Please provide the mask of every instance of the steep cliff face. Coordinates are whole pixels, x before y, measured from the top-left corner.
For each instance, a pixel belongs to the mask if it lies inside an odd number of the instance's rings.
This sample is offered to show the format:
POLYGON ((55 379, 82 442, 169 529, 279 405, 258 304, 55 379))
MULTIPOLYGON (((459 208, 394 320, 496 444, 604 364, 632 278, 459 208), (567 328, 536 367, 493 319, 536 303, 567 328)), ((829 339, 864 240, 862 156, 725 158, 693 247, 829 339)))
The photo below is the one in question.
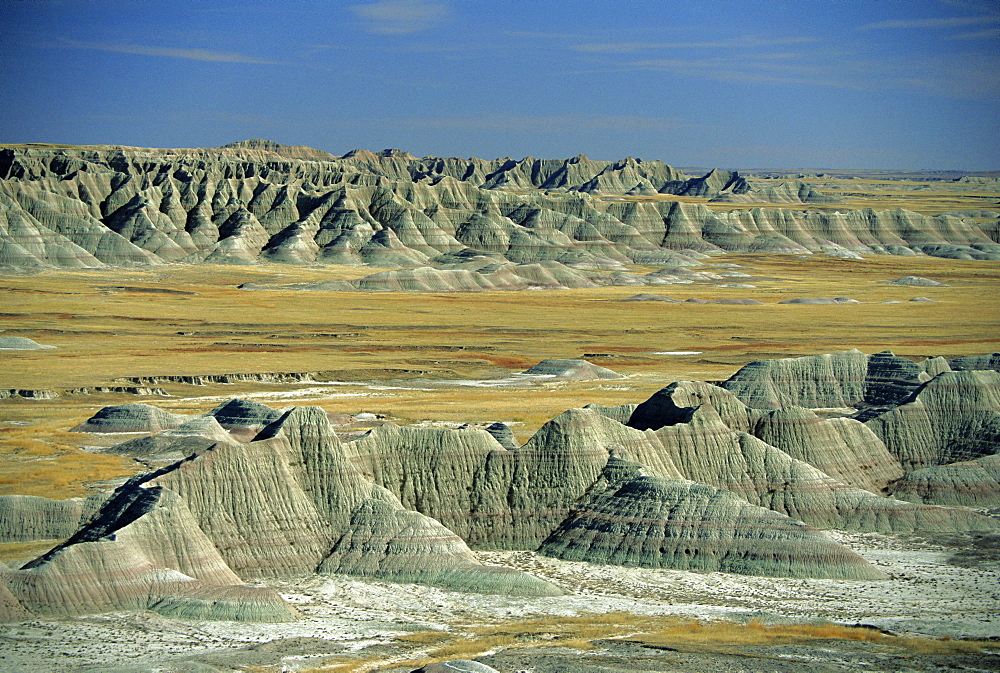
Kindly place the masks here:
POLYGON ((992 371, 960 371, 941 373, 925 384, 907 402, 866 421, 867 425, 885 441, 887 447, 900 461, 907 470, 979 458, 1000 451, 1000 373, 992 371))
POLYGON ((841 353, 773 360, 759 360, 747 364, 721 385, 750 407, 758 409, 778 409, 788 406, 842 408, 855 406, 864 400, 865 382, 867 375, 868 355, 855 349, 841 353))
POLYGON ((61 540, 70 537, 100 506, 107 496, 103 494, 96 494, 88 498, 75 498, 64 500, 52 500, 38 496, 15 495, 0 496, 0 542, 19 542, 35 540, 61 540))
POLYGON ((504 450, 484 431, 381 427, 347 446, 360 470, 400 497, 404 504, 441 520, 476 547, 534 548, 567 517, 597 480, 610 457, 628 455, 652 477, 692 481, 728 491, 734 497, 817 527, 882 532, 947 531, 989 528, 989 521, 963 511, 918 505, 873 494, 903 472, 878 439, 862 423, 815 419, 816 427, 801 427, 801 418, 785 424, 770 417, 760 430, 802 456, 798 458, 752 435, 729 427, 710 403, 702 402, 698 406, 682 408, 656 430, 631 428, 593 410, 569 410, 546 425, 520 449, 504 450), (827 446, 802 446, 803 439, 811 435, 827 442, 827 446), (814 457, 838 476, 832 476, 803 459, 814 457))
POLYGON ((956 371, 971 370, 987 370, 1000 371, 1000 353, 994 353, 978 356, 956 358, 947 362, 951 369, 956 371))
POLYGON ((893 496, 907 501, 953 506, 969 506, 989 508, 1000 507, 1000 453, 993 453, 973 460, 961 461, 943 465, 919 468, 906 473, 904 477, 892 485, 893 496))
POLYGON ((663 427, 689 421, 695 409, 704 404, 709 404, 728 427, 735 431, 750 432, 762 412, 750 408, 738 399, 734 394, 723 388, 702 382, 683 381, 673 383, 658 392, 637 406, 628 418, 626 425, 640 430, 649 429, 657 430, 663 427))
POLYGON ((566 436, 579 434, 582 428, 619 425, 603 417, 583 412, 567 412, 545 426, 525 446, 507 451, 486 431, 473 429, 457 430, 400 427, 387 423, 346 446, 355 464, 365 474, 398 496, 405 507, 413 508, 439 520, 477 548, 534 549, 562 521, 578 498, 597 480, 610 454, 595 430, 594 441, 572 442, 566 436))
POLYGON ((880 497, 872 493, 849 485, 749 434, 731 430, 710 405, 703 405, 692 411, 689 421, 652 431, 645 446, 637 443, 627 448, 639 463, 650 466, 652 473, 668 476, 653 469, 654 460, 672 465, 683 478, 731 491, 748 502, 792 517, 815 527, 890 532, 901 532, 974 529, 987 523, 963 512, 931 507, 916 507, 901 501, 880 497))
MULTIPOLYGON (((402 267, 437 264, 438 258, 468 249, 518 263, 538 261, 667 264, 670 250, 855 254, 923 254, 972 259, 1000 259, 995 228, 950 216, 930 217, 907 211, 798 212, 764 208, 717 213, 700 204, 672 202, 615 203, 591 198, 585 194, 674 194, 743 200, 750 186, 734 172, 716 171, 691 179, 659 161, 597 162, 581 156, 566 160, 418 159, 404 153, 351 152, 341 157, 257 140, 222 148, 197 150, 107 149, 0 149, 0 268, 18 268, 150 265, 177 261, 246 264, 264 260, 291 264, 323 263, 402 267)), ((823 199, 808 189, 789 189, 756 197, 817 203, 823 199)))
POLYGON ((724 190, 717 196, 711 199, 712 202, 743 203, 810 203, 821 204, 840 203, 841 199, 823 194, 808 184, 796 180, 760 189, 749 189, 745 191, 724 190))
MULTIPOLYGON (((394 495, 363 477, 350 463, 323 410, 316 408, 294 408, 263 430, 252 443, 219 447, 196 458, 197 468, 174 470, 157 479, 185 499, 201 527, 222 551, 228 564, 243 577, 286 577, 321 572, 344 572, 388 579, 401 579, 448 586, 453 576, 468 584, 479 573, 484 582, 495 582, 496 573, 480 564, 461 538, 437 521, 404 507, 394 495)), ((507 591, 548 594, 557 591, 550 585, 518 573, 503 573, 507 591)))

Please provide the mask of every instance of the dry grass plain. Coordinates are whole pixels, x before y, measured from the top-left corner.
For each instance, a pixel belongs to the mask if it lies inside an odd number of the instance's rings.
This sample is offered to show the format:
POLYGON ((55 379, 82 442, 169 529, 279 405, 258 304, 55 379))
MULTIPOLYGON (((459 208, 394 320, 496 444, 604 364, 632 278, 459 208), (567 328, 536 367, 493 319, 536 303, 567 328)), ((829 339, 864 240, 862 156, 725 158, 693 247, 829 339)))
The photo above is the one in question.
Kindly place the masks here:
POLYGON ((238 289, 243 282, 277 286, 367 275, 373 269, 266 265, 248 267, 175 265, 154 268, 60 271, 0 277, 0 335, 27 337, 57 349, 0 352, 0 389, 55 389, 62 395, 52 400, 0 399, 0 491, 66 497, 86 494, 86 484, 134 472, 138 467, 124 459, 83 452, 78 447, 98 443, 93 436, 66 432, 104 405, 147 401, 176 413, 203 413, 229 397, 251 395, 275 407, 306 402, 340 414, 373 412, 403 423, 508 421, 522 441, 560 411, 590 403, 609 405, 641 401, 674 379, 723 380, 749 360, 859 349, 869 353, 886 349, 911 358, 980 354, 1000 350, 1000 265, 991 262, 876 256, 862 260, 772 255, 725 255, 710 262, 751 276, 731 280, 754 285, 753 289, 703 284, 541 291, 462 293, 365 293, 238 289), (113 394, 69 395, 65 389, 120 384, 122 377, 312 371, 323 384, 160 385, 172 396, 147 398, 113 394), (512 387, 475 383, 505 378, 546 358, 586 358, 627 376, 619 381, 540 383, 512 387), (642 290, 678 298, 755 298, 764 306, 618 302, 642 290), (846 305, 778 305, 785 298, 849 296, 862 303, 846 305), (909 274, 947 282, 948 287, 905 287, 886 283, 909 274), (698 355, 662 355, 672 351, 700 351, 698 355), (935 302, 906 301, 924 295, 935 302))

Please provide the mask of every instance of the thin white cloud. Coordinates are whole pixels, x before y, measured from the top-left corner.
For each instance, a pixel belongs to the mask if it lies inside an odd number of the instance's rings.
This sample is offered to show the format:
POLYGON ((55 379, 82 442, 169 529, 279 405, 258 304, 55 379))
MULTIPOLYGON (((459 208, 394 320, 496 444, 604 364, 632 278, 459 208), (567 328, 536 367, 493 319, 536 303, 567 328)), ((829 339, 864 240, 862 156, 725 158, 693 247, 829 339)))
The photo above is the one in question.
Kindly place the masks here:
POLYGON ((862 91, 893 91, 955 99, 989 99, 1000 94, 1000 81, 995 77, 1000 65, 995 57, 986 53, 957 54, 946 59, 934 58, 893 62, 860 58, 829 58, 827 62, 788 58, 771 59, 764 56, 735 59, 719 56, 699 59, 667 58, 634 61, 618 65, 631 70, 661 72, 739 84, 770 84, 826 87, 862 91))
POLYGON ((195 48, 177 48, 155 47, 144 45, 66 40, 61 44, 74 48, 159 57, 178 58, 182 59, 209 62, 277 65, 281 62, 256 58, 238 53, 213 51, 195 48))
POLYGON ((961 11, 969 14, 976 13, 997 13, 997 0, 938 0, 943 4, 955 7, 961 11))
POLYGON ((734 48, 757 48, 817 42, 818 38, 808 37, 794 37, 769 39, 747 36, 726 40, 691 42, 627 42, 605 43, 589 43, 574 45, 569 48, 575 51, 594 53, 628 53, 644 51, 671 49, 734 48))
POLYGON ((933 18, 925 19, 901 19, 870 23, 858 27, 862 30, 881 29, 901 29, 918 28, 945 29, 1000 22, 1000 14, 965 17, 933 18))
POLYGON ((635 61, 625 64, 633 69, 666 72, 740 84, 772 83, 777 84, 800 84, 856 88, 849 80, 838 78, 821 67, 795 62, 789 54, 779 54, 772 58, 767 55, 751 57, 737 60, 721 57, 697 59, 670 58, 635 61))
POLYGON ((406 34, 422 31, 444 20, 448 15, 448 7, 442 3, 425 0, 380 0, 374 3, 353 5, 349 8, 355 16, 362 20, 366 30, 376 34, 406 34))
POLYGON ((519 37, 536 39, 551 40, 574 39, 572 40, 585 39, 583 35, 571 33, 564 33, 537 31, 504 31, 503 34, 513 37, 519 37))
POLYGON ((938 97, 978 100, 995 100, 1000 94, 1000 79, 995 75, 1000 69, 1000 60, 992 50, 984 50, 953 54, 945 58, 924 59, 909 63, 905 69, 901 68, 890 74, 893 78, 891 82, 895 83, 899 88, 938 97))
POLYGON ((964 40, 989 39, 1000 37, 1000 28, 993 28, 980 31, 967 32, 949 36, 949 39, 964 40))

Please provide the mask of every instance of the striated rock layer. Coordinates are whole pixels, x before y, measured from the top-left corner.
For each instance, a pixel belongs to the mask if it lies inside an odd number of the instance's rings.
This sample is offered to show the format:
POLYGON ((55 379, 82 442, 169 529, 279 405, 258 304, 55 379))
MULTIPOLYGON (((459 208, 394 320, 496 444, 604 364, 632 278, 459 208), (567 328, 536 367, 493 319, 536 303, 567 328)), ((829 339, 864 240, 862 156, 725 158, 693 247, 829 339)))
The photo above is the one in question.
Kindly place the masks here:
POLYGON ((793 405, 808 408, 881 408, 892 407, 904 401, 934 374, 949 369, 947 363, 938 358, 918 364, 887 351, 870 355, 856 349, 839 353, 772 360, 759 360, 747 364, 721 385, 749 406, 758 409, 777 409, 793 405))
POLYGON ((893 496, 908 501, 957 506, 971 506, 989 508, 1000 508, 1000 453, 994 453, 977 459, 956 462, 939 466, 920 468, 907 473, 905 477, 892 485, 893 496))
POLYGON ((871 418, 865 422, 885 442, 887 447, 908 470, 977 458, 1000 451, 1000 373, 992 371, 961 371, 940 373, 925 384, 906 402, 871 418))
MULTIPOLYGON (((652 476, 693 481, 727 490, 740 499, 818 527, 881 532, 949 531, 991 528, 989 520, 964 511, 921 505, 883 497, 863 488, 902 473, 875 436, 861 424, 827 421, 817 432, 838 446, 841 454, 828 459, 848 481, 840 480, 744 431, 731 428, 710 403, 702 401, 688 408, 676 404, 652 429, 629 428, 606 413, 582 409, 567 411, 541 428, 522 448, 504 451, 485 431, 381 426, 346 446, 361 471, 399 496, 403 503, 445 523, 477 548, 533 548, 561 523, 598 479, 611 456, 626 453, 652 476), (851 446, 855 437, 866 437, 870 445, 851 446), (873 470, 866 461, 881 460, 873 470)), ((728 395, 730 422, 749 426, 750 409, 739 413, 739 401, 728 395)), ((770 425, 769 431, 793 444, 801 436, 801 428, 770 425)), ((702 389, 684 395, 687 401, 713 387, 701 383, 702 389)), ((723 401, 727 391, 714 388, 723 401)))
POLYGON ((994 457, 1000 450, 1000 375, 994 369, 994 355, 953 359, 931 358, 918 364, 887 352, 868 355, 855 350, 835 354, 751 362, 721 385, 750 407, 773 412, 756 420, 756 435, 854 484, 878 492, 886 492, 914 502, 992 507, 1000 500, 994 457), (836 419, 843 442, 824 440, 816 433, 822 426, 795 406, 855 408, 854 419, 836 419), (850 451, 857 451, 865 475, 846 462, 847 473, 835 464, 850 451), (861 421, 868 430, 861 430, 854 422, 861 421))
POLYGON ((85 422, 73 428, 73 432, 108 433, 130 433, 157 432, 176 427, 186 420, 186 416, 166 412, 152 405, 138 403, 105 407, 100 410, 85 422))
POLYGON ((864 424, 856 420, 847 418, 822 419, 810 410, 793 406, 768 412, 759 418, 752 429, 754 435, 797 459, 812 465, 832 477, 852 486, 876 493, 884 493, 890 483, 902 477, 904 473, 899 461, 892 455, 878 436, 864 424))
MULTIPOLYGON (((568 160, 416 158, 404 153, 355 151, 338 158, 318 151, 256 140, 216 149, 160 150, 136 148, 0 149, 0 267, 21 269, 148 265, 182 261, 248 265, 256 262, 358 264, 386 267, 416 267, 451 263, 462 252, 517 264, 551 261, 566 264, 670 264, 675 253, 760 252, 849 256, 877 254, 924 254, 965 259, 998 259, 997 226, 951 215, 932 217, 904 210, 824 212, 769 208, 716 212, 701 204, 664 201, 595 200, 590 194, 673 194, 743 201, 749 198, 826 204, 829 200, 803 184, 746 195, 752 188, 735 172, 714 170, 702 177, 688 177, 660 161, 593 161, 581 155, 568 160)), ((449 268, 454 272, 434 279, 435 285, 465 287, 482 282, 499 288, 519 283, 516 269, 494 274, 449 268)), ((426 273, 380 280, 405 285, 427 283, 426 273)))
POLYGON ((612 458, 604 473, 606 483, 596 486, 564 522, 540 547, 540 553, 564 559, 621 565, 782 576, 818 576, 851 579, 880 579, 886 577, 859 556, 812 528, 768 509, 754 506, 725 490, 681 479, 664 479, 646 475, 639 465, 612 458))
MULTIPOLYGON (((940 357, 916 363, 888 354, 847 353, 751 363, 722 387, 702 382, 675 382, 637 405, 566 410, 519 447, 505 425, 448 429, 381 424, 350 442, 340 442, 322 408, 297 407, 281 411, 243 400, 230 400, 203 416, 109 449, 160 468, 132 479, 113 492, 61 502, 23 496, 0 497, 0 541, 64 540, 20 569, 0 567, 0 613, 8 619, 112 610, 149 610, 196 619, 286 620, 297 614, 271 590, 247 586, 244 581, 330 573, 430 584, 451 589, 543 596, 561 593, 558 587, 515 570, 481 565, 472 549, 530 549, 561 558, 635 566, 805 577, 876 579, 882 574, 820 530, 833 529, 895 533, 947 533, 996 530, 997 521, 968 509, 1000 504, 1000 374, 991 370, 952 371, 940 357), (821 416, 794 402, 856 407, 856 418, 821 416)), ((165 418, 155 406, 108 407, 94 417, 113 423, 165 418)), ((582 361, 558 361, 545 366, 575 372, 582 361)))
POLYGON ((348 462, 324 412, 317 408, 295 408, 282 415, 249 444, 220 440, 204 450, 147 475, 136 477, 115 492, 67 541, 20 569, 4 572, 7 587, 23 608, 34 614, 63 614, 124 609, 146 609, 193 618, 274 620, 293 618, 296 612, 271 591, 243 586, 242 580, 306 575, 316 572, 345 573, 399 581, 419 581, 445 587, 511 594, 553 595, 561 592, 546 582, 512 570, 481 565, 464 541, 437 521, 401 506, 397 497, 364 478, 348 462))
POLYGON ((611 380, 624 378, 623 376, 609 369, 594 364, 586 360, 576 359, 546 359, 521 373, 527 375, 552 377, 559 380, 611 380))
POLYGON ((38 496, 16 495, 0 496, 0 542, 20 542, 36 540, 61 540, 69 537, 80 527, 82 523, 90 518, 106 498, 104 494, 97 494, 86 499, 76 498, 64 500, 52 500, 38 496))

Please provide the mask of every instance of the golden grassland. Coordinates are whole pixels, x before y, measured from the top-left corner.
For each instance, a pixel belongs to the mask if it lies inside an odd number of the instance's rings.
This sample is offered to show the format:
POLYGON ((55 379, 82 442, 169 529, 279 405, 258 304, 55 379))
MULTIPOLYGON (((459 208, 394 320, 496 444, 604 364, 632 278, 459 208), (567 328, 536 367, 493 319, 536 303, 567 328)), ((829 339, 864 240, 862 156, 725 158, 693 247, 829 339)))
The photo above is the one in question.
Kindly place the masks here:
MULTIPOLYGON (((658 350, 703 350, 715 356, 818 352, 844 346, 893 346, 907 354, 968 352, 967 343, 996 341, 996 303, 991 294, 1000 276, 997 263, 923 258, 875 257, 859 261, 818 257, 727 255, 717 262, 742 264, 753 278, 731 281, 754 284, 756 290, 696 284, 644 288, 628 287, 532 292, 436 293, 303 292, 292 290, 245 291, 236 288, 238 283, 287 284, 363 275, 372 269, 337 268, 168 266, 153 271, 53 271, 32 276, 0 278, 3 299, 0 327, 5 335, 27 336, 59 350, 3 352, 0 388, 63 388, 109 383, 123 376, 286 371, 409 371, 487 373, 493 368, 517 369, 547 357, 578 357, 584 353, 601 353, 632 371, 662 370, 662 360, 648 354, 658 350), (655 292, 678 298, 756 298, 767 306, 674 305, 658 303, 622 304, 615 301, 640 292, 655 292), (843 295, 860 300, 864 305, 842 306, 775 305, 788 298, 843 295), (947 288, 886 286, 885 282, 909 274, 928 276, 952 284, 947 288), (930 294, 937 304, 882 305, 878 302, 908 299, 930 294), (157 288, 193 294, 159 294, 157 288)), ((693 373, 725 374, 738 357, 728 362, 699 362, 693 373)))
POLYGON ((846 626, 827 622, 768 625, 754 619, 744 624, 730 621, 705 621, 675 616, 653 616, 612 611, 612 613, 539 618, 489 625, 473 626, 457 631, 423 631, 397 637, 396 644, 403 653, 393 656, 358 657, 342 656, 329 658, 319 667, 309 669, 310 673, 352 673, 403 668, 407 670, 436 662, 460 659, 470 659, 500 650, 517 648, 562 647, 574 650, 594 650, 596 641, 612 639, 683 652, 712 653, 758 657, 762 655, 748 648, 787 645, 810 645, 818 641, 841 640, 863 641, 917 655, 975 654, 983 651, 983 643, 974 641, 893 636, 870 628, 846 626))
POLYGON ((133 460, 114 455, 89 453, 75 446, 81 439, 80 434, 67 432, 51 423, 28 426, 0 426, 0 494, 18 494, 62 498, 88 495, 90 490, 84 485, 116 476, 135 473, 139 466, 133 460))
POLYGON ((46 553, 63 540, 34 540, 26 542, 14 542, 0 543, 0 563, 4 563, 11 567, 18 567, 46 553))
MULTIPOLYGON (((521 441, 562 410, 591 403, 610 405, 639 402, 673 380, 723 380, 746 362, 762 358, 806 355, 857 348, 869 353, 887 349, 911 358, 980 354, 1000 350, 1000 265, 991 262, 883 256, 860 260, 772 255, 725 255, 712 263, 740 265, 751 278, 732 278, 755 289, 702 284, 545 291, 462 293, 365 293, 238 289, 245 282, 274 286, 362 276, 372 268, 265 265, 246 267, 176 265, 130 270, 48 271, 33 275, 0 277, 0 335, 28 337, 57 349, 0 352, 0 389, 65 389, 114 384, 120 377, 275 372, 320 372, 320 379, 353 383, 311 402, 333 413, 375 412, 404 423, 426 420, 511 423, 521 441), (522 387, 433 386, 432 381, 496 379, 527 368, 545 358, 585 358, 629 377, 620 381, 548 383, 522 387), (678 298, 755 298, 765 305, 749 306, 619 302, 638 292, 654 292, 678 298), (849 296, 864 303, 848 305, 778 305, 784 298, 849 296), (938 289, 885 284, 904 275, 926 276, 949 284, 938 289), (396 389, 370 390, 371 381, 395 383, 396 389), (696 356, 657 355, 665 351, 702 351, 696 356), (937 300, 931 303, 905 301, 921 295, 937 300)), ((102 443, 91 436, 65 432, 108 404, 147 401, 176 413, 204 413, 225 397, 288 389, 274 384, 209 385, 162 385, 173 397, 142 398, 130 395, 66 395, 50 400, 0 399, 0 491, 69 497, 86 493, 85 485, 131 473, 140 468, 124 459, 80 451, 80 446, 102 443)))

